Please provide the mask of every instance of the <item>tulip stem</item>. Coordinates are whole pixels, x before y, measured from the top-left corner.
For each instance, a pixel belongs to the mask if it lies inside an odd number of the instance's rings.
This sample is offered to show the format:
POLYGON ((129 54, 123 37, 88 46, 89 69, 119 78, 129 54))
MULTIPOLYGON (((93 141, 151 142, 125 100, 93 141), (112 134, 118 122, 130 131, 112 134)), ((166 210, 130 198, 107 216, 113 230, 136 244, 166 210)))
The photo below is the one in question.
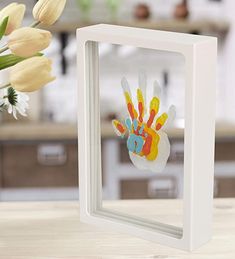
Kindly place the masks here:
POLYGON ((0 54, 6 51, 7 49, 8 51, 8 46, 6 45, 1 48, 0 49, 0 54))
POLYGON ((39 21, 35 21, 29 26, 33 28, 34 28, 38 26, 41 22, 39 21))
POLYGON ((12 85, 9 83, 6 84, 2 86, 0 86, 0 89, 3 89, 8 87, 12 85))

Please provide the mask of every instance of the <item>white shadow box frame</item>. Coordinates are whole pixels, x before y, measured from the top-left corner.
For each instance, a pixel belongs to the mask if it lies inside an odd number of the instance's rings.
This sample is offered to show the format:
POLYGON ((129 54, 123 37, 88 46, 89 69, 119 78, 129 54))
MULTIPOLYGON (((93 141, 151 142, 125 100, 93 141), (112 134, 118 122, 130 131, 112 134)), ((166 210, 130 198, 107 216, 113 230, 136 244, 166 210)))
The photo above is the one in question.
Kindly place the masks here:
POLYGON ((78 62, 78 127, 79 149, 79 177, 80 199, 80 215, 81 221, 105 227, 109 226, 114 229, 165 245, 187 250, 192 250, 207 242, 211 237, 214 165, 214 142, 215 120, 216 69, 217 47, 217 39, 213 37, 201 36, 178 33, 101 24, 82 28, 77 30, 78 62), (99 65, 98 44, 102 42, 123 45, 129 45, 142 48, 181 53, 185 59, 185 79, 186 83, 185 92, 184 170, 183 227, 181 228, 161 223, 151 223, 131 217, 127 217, 120 214, 102 209, 101 145, 99 76, 99 65))

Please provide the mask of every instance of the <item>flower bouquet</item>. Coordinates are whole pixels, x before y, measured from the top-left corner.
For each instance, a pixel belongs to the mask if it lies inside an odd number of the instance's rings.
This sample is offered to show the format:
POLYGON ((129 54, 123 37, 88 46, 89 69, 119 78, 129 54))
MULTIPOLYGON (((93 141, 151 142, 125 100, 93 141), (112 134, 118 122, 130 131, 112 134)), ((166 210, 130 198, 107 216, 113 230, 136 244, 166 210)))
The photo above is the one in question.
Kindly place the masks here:
POLYGON ((67 0, 39 0, 36 4, 33 9, 34 22, 29 26, 20 28, 21 24, 23 20, 26 8, 24 4, 12 3, 7 6, 0 11, 0 41, 7 42, 0 47, 0 72, 5 71, 7 75, 6 83, 0 82, 0 112, 8 111, 8 113, 13 114, 14 118, 17 119, 17 113, 27 117, 26 112, 28 108, 28 102, 29 98, 26 93, 36 91, 51 81, 55 80, 55 77, 51 75, 52 65, 51 61, 40 52, 49 46, 52 38, 50 31, 35 28, 41 24, 50 26, 55 23, 61 15, 64 9, 67 0))

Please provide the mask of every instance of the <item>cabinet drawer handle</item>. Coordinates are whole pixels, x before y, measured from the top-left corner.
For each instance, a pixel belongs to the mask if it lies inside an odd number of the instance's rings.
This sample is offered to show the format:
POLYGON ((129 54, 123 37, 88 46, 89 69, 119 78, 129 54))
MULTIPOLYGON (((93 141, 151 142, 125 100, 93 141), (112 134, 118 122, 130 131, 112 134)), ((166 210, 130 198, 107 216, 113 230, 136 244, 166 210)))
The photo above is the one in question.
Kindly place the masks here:
POLYGON ((54 166, 63 165, 66 163, 67 159, 66 149, 64 145, 60 144, 42 144, 38 146, 37 153, 37 158, 38 162, 40 165, 49 166, 54 166))

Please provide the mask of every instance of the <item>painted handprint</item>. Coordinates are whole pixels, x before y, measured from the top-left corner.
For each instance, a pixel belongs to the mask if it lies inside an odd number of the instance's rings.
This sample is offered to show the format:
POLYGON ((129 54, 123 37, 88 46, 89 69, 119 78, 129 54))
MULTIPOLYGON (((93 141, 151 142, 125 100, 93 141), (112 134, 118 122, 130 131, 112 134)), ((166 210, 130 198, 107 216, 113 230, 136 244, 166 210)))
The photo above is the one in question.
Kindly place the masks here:
POLYGON ((155 80, 154 85, 154 96, 150 102, 149 108, 149 112, 147 115, 146 100, 146 76, 143 74, 139 74, 139 87, 137 90, 138 112, 136 110, 133 103, 129 84, 125 78, 122 79, 122 86, 126 102, 129 117, 125 119, 125 124, 123 124, 117 120, 112 121, 113 128, 118 136, 124 137, 128 131, 127 146, 129 151, 129 155, 132 162, 138 169, 147 169, 156 172, 162 172, 166 165, 170 152, 170 145, 167 134, 164 132, 164 128, 175 118, 175 106, 170 106, 168 113, 164 113, 157 117, 159 111, 160 101, 159 97, 160 93, 160 88, 155 80))

